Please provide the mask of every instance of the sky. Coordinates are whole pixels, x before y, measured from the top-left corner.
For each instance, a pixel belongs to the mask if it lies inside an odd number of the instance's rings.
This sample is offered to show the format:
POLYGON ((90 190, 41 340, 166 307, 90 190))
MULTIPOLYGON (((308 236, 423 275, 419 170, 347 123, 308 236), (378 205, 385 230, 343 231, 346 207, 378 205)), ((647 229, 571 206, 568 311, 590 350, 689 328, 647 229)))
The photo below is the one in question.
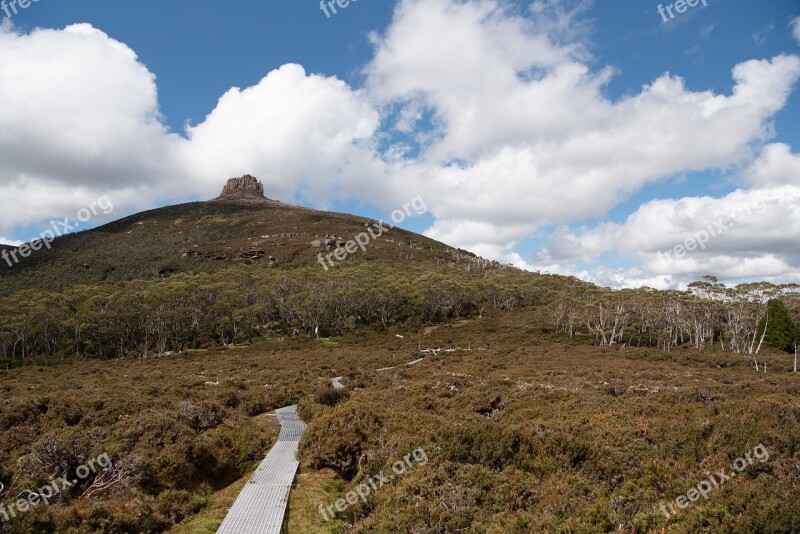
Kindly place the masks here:
POLYGON ((485 257, 528 270, 571 275, 606 286, 680 288, 708 274, 731 284, 762 279, 777 283, 800 282, 800 4, 794 0, 661 0, 379 0, 321 3, 314 0, 144 2, 84 0, 4 1, 0 8, 0 243, 20 244, 67 219, 77 232, 145 209, 216 197, 228 178, 251 173, 263 182, 268 197, 300 205, 382 218, 420 196, 428 213, 404 222, 404 227, 485 257))

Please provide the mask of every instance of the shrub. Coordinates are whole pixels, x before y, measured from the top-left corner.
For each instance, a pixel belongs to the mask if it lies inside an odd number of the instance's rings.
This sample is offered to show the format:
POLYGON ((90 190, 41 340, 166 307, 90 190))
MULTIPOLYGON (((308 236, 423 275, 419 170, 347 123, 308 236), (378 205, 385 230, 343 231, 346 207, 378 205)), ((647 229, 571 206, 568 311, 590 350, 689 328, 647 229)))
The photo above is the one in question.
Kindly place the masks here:
POLYGON ((350 404, 343 404, 322 415, 309 426, 300 444, 301 456, 312 464, 312 468, 319 469, 328 467, 347 480, 352 479, 360 470, 359 462, 363 453, 376 441, 378 431, 383 425, 381 417, 368 409, 350 404))
POLYGON ((159 495, 156 501, 156 510, 172 523, 176 524, 180 522, 187 516, 196 514, 206 505, 207 499, 203 496, 194 495, 188 491, 182 490, 167 490, 159 495))
POLYGON ((332 387, 327 387, 316 392, 314 396, 314 401, 319 404, 331 407, 338 405, 341 402, 349 398, 349 392, 341 389, 337 390, 332 387))

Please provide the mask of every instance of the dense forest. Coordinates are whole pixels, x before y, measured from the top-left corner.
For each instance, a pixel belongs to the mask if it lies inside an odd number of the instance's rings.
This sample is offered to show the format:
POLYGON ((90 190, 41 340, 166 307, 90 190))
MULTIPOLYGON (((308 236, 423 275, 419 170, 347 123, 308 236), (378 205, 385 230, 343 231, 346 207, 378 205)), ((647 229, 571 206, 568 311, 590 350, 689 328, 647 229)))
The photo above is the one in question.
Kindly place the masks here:
MULTIPOLYGON (((745 284, 731 289, 710 278, 692 284, 688 291, 660 291, 649 289, 614 291, 564 277, 539 275, 501 266, 432 269, 424 266, 399 266, 356 261, 328 272, 311 266, 287 271, 234 266, 212 273, 180 274, 170 277, 73 287, 62 291, 23 290, 6 297, 0 305, 0 360, 4 367, 32 362, 37 357, 60 359, 75 355, 99 358, 142 357, 218 345, 238 344, 272 336, 338 336, 365 327, 384 327, 411 322, 434 324, 479 316, 489 309, 511 311, 520 306, 536 309, 539 329, 584 337, 594 345, 622 344, 657 347, 666 352, 681 344, 751 355, 758 369, 758 353, 769 340, 768 304, 772 299, 784 301, 794 323, 798 322, 800 285, 745 284)), ((792 350, 796 333, 792 332, 780 350, 792 350)))

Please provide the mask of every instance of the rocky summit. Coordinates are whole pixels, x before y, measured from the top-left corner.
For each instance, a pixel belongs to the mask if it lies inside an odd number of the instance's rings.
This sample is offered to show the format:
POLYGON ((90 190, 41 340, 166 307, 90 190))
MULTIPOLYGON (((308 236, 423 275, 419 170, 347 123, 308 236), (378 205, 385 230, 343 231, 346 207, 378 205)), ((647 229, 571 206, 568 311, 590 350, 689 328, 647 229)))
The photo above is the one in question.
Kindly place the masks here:
POLYGON ((245 175, 241 177, 229 179, 217 200, 262 200, 266 199, 264 192, 263 184, 254 177, 250 175, 245 175))

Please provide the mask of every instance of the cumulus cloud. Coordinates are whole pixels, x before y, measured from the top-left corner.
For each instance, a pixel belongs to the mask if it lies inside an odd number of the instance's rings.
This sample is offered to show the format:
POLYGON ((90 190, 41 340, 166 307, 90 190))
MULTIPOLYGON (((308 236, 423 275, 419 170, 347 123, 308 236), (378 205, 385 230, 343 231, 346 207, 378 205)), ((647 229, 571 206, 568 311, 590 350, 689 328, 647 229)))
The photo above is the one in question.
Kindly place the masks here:
MULTIPOLYGON (((655 287, 678 287, 683 282, 711 274, 730 280, 759 278, 781 282, 796 280, 800 272, 800 253, 795 245, 800 239, 800 181, 796 175, 794 184, 737 190, 722 197, 687 197, 675 200, 653 200, 642 205, 621 224, 606 223, 574 230, 562 227, 551 235, 548 246, 537 253, 533 265, 546 264, 570 265, 561 272, 576 274, 575 260, 585 263, 595 262, 601 254, 612 252, 635 263, 637 267, 612 269, 599 263, 594 270, 582 270, 581 277, 616 286, 636 286, 646 279, 655 287)), ((772 156, 766 152, 752 167, 763 168, 764 162, 772 156)))
MULTIPOLYGON (((666 73, 636 94, 613 102, 604 96, 604 87, 614 73, 610 68, 593 71, 580 60, 579 47, 560 45, 527 18, 514 14, 500 1, 451 2, 411 0, 402 3, 385 35, 372 37, 376 47, 375 57, 367 69, 370 94, 382 101, 416 110, 427 109, 433 116, 432 141, 424 144, 413 186, 426 191, 438 222, 426 234, 475 251, 504 250, 540 226, 598 217, 644 186, 679 173, 734 166, 750 160, 752 144, 771 135, 770 118, 783 107, 800 74, 800 58, 792 55, 744 62, 733 68, 734 89, 730 95, 689 91, 680 77, 666 73)), ((406 115, 401 113, 403 129, 408 128, 406 115)))
POLYGON ((800 185, 800 155, 793 154, 789 145, 782 143, 774 143, 766 146, 759 157, 744 173, 744 178, 749 182, 755 185, 782 185, 789 184, 800 185))
POLYGON ((166 131, 160 120, 155 78, 139 61, 130 48, 87 24, 71 25, 62 30, 37 29, 28 34, 20 33, 7 24, 0 28, 0 196, 4 199, 0 215, 0 231, 10 231, 14 226, 72 211, 104 193, 129 189, 145 190, 161 180, 174 169, 171 159, 172 148, 178 139, 166 131))
POLYGON ((0 244, 15 246, 23 245, 23 241, 14 240, 7 238, 3 236, 0 236, 0 244))
POLYGON ((244 168, 262 178, 270 194, 282 198, 291 198, 296 195, 318 204, 359 194, 369 197, 376 197, 383 193, 381 176, 384 172, 382 161, 375 154, 374 141, 381 117, 362 94, 335 78, 309 74, 299 65, 285 65, 265 76, 257 85, 245 89, 233 88, 221 97, 215 109, 199 125, 187 127, 188 141, 182 146, 181 153, 190 174, 203 186, 202 190, 207 196, 219 189, 220 177, 238 175, 244 168))
POLYGON ((792 20, 790 24, 794 38, 800 45, 800 15, 792 20))
POLYGON ((362 194, 372 199, 386 196, 379 176, 386 170, 372 146, 380 116, 361 94, 335 78, 307 74, 299 65, 286 65, 268 74, 255 87, 229 89, 202 123, 187 127, 186 137, 167 131, 159 111, 155 76, 140 62, 132 49, 87 24, 72 25, 60 30, 38 29, 26 34, 6 23, 0 30, 0 199, 0 231, 11 233, 14 228, 73 212, 106 193, 124 213, 150 207, 158 200, 214 197, 225 178, 251 172, 263 178, 271 195, 287 199, 298 198, 322 205, 334 199, 362 194))

